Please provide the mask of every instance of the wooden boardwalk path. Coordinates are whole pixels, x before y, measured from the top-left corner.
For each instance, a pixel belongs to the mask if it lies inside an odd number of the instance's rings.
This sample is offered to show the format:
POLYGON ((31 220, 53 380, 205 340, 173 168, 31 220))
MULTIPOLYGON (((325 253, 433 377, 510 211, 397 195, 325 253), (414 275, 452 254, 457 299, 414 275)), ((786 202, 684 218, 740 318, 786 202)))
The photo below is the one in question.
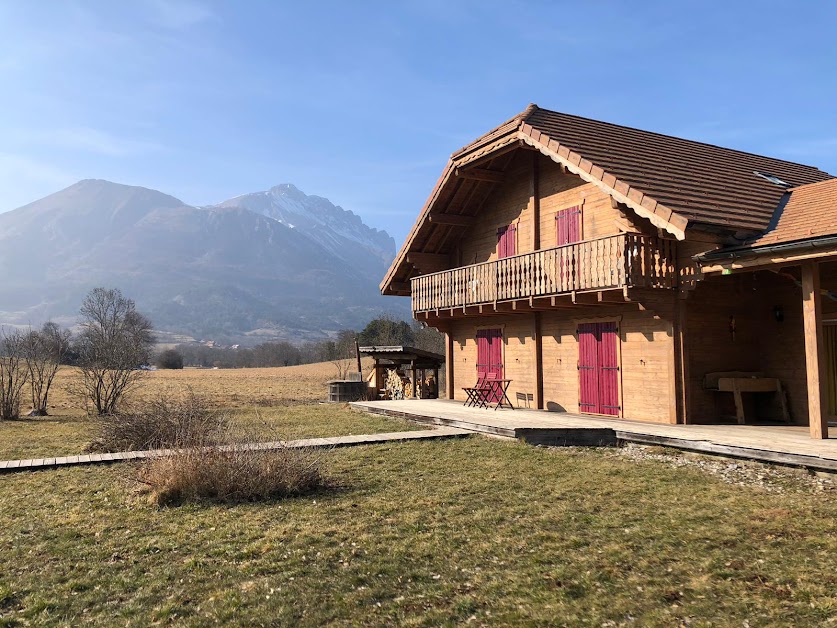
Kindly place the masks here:
MULTIPOLYGON (((451 427, 441 427, 433 429, 412 431, 304 439, 289 441, 277 441, 251 444, 246 447, 255 450, 266 450, 284 448, 332 448, 384 443, 452 438, 468 436, 473 432, 451 427)), ((169 456, 176 450, 164 449, 153 450, 77 455, 21 460, 0 461, 0 473, 38 470, 52 468, 109 463, 169 456)))
POLYGON ((805 426, 783 425, 673 425, 604 418, 577 414, 520 409, 490 410, 464 407, 461 402, 442 400, 400 400, 387 401, 358 402, 350 404, 355 409, 419 422, 520 439, 534 444, 595 446, 600 445, 615 445, 621 442, 662 445, 691 451, 794 466, 820 471, 837 472, 837 428, 831 428, 831 438, 824 440, 811 439, 805 426))

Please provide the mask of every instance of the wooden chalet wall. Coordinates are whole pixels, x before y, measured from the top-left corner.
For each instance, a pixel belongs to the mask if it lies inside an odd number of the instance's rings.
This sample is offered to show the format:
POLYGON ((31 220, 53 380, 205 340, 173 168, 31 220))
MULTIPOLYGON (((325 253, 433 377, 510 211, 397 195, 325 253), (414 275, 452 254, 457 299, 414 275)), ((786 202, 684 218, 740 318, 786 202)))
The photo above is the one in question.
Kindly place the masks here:
MULTIPOLYGON (((717 394, 703 388, 703 377, 707 372, 730 371, 758 371, 781 380, 785 388, 792 420, 799 424, 808 424, 808 411, 805 348, 802 315, 802 295, 798 269, 790 268, 711 277, 699 282, 686 301, 686 333, 690 343, 700 348, 688 352, 687 362, 689 389, 687 400, 690 420, 700 422, 711 421, 723 415, 735 415, 731 395, 717 394), (783 322, 776 321, 775 310, 778 306, 782 310, 783 322), (730 316, 735 318, 735 335, 734 340, 730 328, 730 316)), ((746 399, 748 415, 766 419, 779 419, 778 407, 767 395, 746 399)), ((837 269, 833 263, 822 266, 822 284, 824 289, 837 291, 837 269)), ((826 319, 837 317, 837 302, 823 297, 823 311, 826 319)))
POLYGON ((611 205, 610 197, 592 184, 586 183, 575 175, 563 173, 560 166, 545 156, 529 151, 518 151, 507 169, 505 178, 490 195, 479 214, 479 219, 463 238, 454 257, 458 267, 497 259, 497 230, 514 222, 517 227, 517 254, 534 251, 532 209, 529 205, 533 167, 537 162, 538 174, 538 196, 540 200, 540 249, 557 246, 555 216, 557 211, 578 205, 582 205, 582 238, 586 240, 619 233, 615 220, 619 214, 611 205))
MULTIPOLYGON (((674 369, 672 323, 649 312, 640 312, 633 308, 586 308, 577 310, 559 310, 541 313, 543 366, 544 408, 551 411, 579 412, 578 340, 577 331, 578 323, 587 320, 619 320, 621 364, 622 416, 633 419, 667 423, 677 421, 672 412, 674 401, 673 375, 674 369)), ((518 392, 535 395, 534 346, 534 317, 531 313, 506 316, 482 317, 452 321, 451 330, 454 347, 453 364, 457 380, 456 399, 465 400, 461 387, 473 385, 477 377, 476 331, 481 328, 498 327, 503 329, 504 377, 513 380, 508 393, 514 403, 518 392)))
MULTIPOLYGON (((633 419, 676 423, 674 374, 673 291, 662 291, 644 312, 635 306, 602 305, 541 312, 544 408, 553 411, 579 412, 578 336, 577 329, 579 321, 594 319, 619 321, 622 416, 633 419)), ((505 178, 486 199, 475 225, 464 234, 453 261, 463 265, 495 260, 497 256, 497 229, 512 223, 516 224, 518 254, 535 250, 532 225, 533 215, 530 199, 533 188, 533 169, 537 168, 537 188, 540 210, 540 249, 557 246, 556 212, 579 205, 582 210, 582 239, 586 240, 619 233, 620 212, 613 207, 610 196, 574 175, 565 173, 560 166, 547 157, 528 151, 518 151, 506 170, 505 178)), ((464 400, 462 387, 473 385, 477 377, 477 329, 489 327, 503 328, 504 376, 513 380, 508 393, 514 404, 518 392, 535 396, 535 316, 531 312, 507 315, 471 316, 450 321, 448 328, 452 340, 455 399, 464 400)))

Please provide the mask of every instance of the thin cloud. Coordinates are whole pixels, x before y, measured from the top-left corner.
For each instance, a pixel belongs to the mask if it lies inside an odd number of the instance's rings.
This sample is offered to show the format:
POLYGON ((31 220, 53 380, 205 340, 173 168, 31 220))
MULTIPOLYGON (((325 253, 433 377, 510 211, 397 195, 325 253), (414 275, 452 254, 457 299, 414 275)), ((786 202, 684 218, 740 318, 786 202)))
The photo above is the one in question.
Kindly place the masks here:
POLYGON ((98 129, 80 126, 47 130, 29 130, 26 135, 27 143, 73 151, 90 153, 113 157, 123 157, 147 154, 164 150, 164 146, 156 142, 148 140, 119 137, 98 129))
POLYGON ((204 4, 191 0, 149 0, 148 5, 152 13, 151 20, 159 26, 173 30, 180 30, 187 29, 202 23, 218 19, 217 14, 204 4))

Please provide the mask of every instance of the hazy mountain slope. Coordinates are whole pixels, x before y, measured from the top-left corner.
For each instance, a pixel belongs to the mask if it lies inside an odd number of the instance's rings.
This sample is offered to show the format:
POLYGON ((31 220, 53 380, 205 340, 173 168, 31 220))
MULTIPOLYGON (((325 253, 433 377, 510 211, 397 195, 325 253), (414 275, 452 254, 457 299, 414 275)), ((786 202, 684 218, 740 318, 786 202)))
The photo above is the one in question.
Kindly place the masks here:
POLYGON ((369 269, 380 267, 382 262, 387 267, 395 255, 395 240, 385 232, 369 227, 355 214, 331 203, 328 199, 317 196, 308 196, 291 184, 282 184, 274 187, 267 191, 243 195, 223 202, 214 207, 223 208, 243 208, 275 220, 303 233, 348 263, 360 264, 369 269))
POLYGON ((385 233, 367 228, 358 217, 318 198, 310 217, 302 203, 306 195, 293 188, 302 200, 294 213, 286 212, 282 221, 231 202, 208 208, 191 207, 170 196, 151 190, 100 181, 83 181, 60 192, 0 216, 0 268, 7 280, 0 283, 0 322, 37 323, 47 317, 66 319, 73 317, 85 292, 96 285, 117 286, 137 301, 159 329, 201 336, 240 336, 257 329, 273 329, 278 337, 305 337, 363 323, 383 309, 403 311, 403 305, 378 295, 377 285, 394 253, 394 241, 385 233))

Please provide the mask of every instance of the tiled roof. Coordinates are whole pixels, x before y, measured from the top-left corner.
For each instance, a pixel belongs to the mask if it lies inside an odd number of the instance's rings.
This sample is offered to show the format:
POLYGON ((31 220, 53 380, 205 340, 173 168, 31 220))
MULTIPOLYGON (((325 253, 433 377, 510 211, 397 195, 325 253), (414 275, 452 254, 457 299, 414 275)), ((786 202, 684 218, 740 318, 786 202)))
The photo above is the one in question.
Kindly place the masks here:
POLYGON ((764 233, 746 243, 747 248, 753 248, 781 244, 814 238, 837 235, 837 178, 825 181, 804 185, 789 191, 769 227, 764 233))
POLYGON ((436 227, 428 221, 428 216, 451 200, 459 168, 521 142, 540 151, 586 181, 594 183, 656 226, 680 239, 684 238, 687 227, 702 225, 732 233, 740 231, 759 232, 766 230, 788 189, 834 179, 831 175, 814 167, 543 109, 533 104, 520 113, 454 153, 451 157, 381 285, 382 292, 409 294, 407 288, 393 288, 393 282, 404 284, 415 272, 406 258, 408 251, 436 251, 435 247, 427 248, 436 227), (772 182, 766 177, 775 177, 787 185, 772 182))
POLYGON ((530 106, 521 116, 524 126, 530 126, 542 135, 540 142, 544 143, 543 135, 578 154, 597 168, 623 182, 693 223, 715 226, 732 230, 743 229, 763 230, 767 227, 786 189, 755 173, 775 176, 793 187, 830 179, 831 175, 814 167, 679 138, 598 121, 530 106))

